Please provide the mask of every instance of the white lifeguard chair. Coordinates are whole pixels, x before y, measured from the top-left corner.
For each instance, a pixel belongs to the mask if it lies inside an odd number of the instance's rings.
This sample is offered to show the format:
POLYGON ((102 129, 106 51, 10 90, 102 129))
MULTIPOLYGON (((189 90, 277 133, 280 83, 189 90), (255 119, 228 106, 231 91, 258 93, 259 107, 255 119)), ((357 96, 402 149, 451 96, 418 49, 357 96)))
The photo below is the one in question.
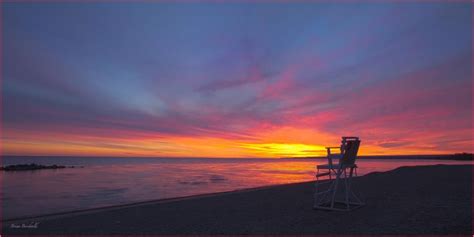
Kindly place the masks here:
POLYGON ((316 190, 314 196, 314 209, 348 211, 365 205, 351 188, 352 177, 357 175, 357 169, 356 160, 361 140, 357 137, 342 137, 342 139, 340 147, 326 147, 328 163, 326 164, 316 166, 317 170, 316 177, 316 190), (336 148, 340 149, 340 154, 335 154, 331 153, 331 150, 336 148), (324 181, 320 181, 319 179, 325 176, 329 178, 324 181), (333 161, 333 159, 338 159, 339 161, 336 165, 333 161), (323 187, 327 184, 326 188, 323 187), (341 194, 343 194, 341 199, 341 194))

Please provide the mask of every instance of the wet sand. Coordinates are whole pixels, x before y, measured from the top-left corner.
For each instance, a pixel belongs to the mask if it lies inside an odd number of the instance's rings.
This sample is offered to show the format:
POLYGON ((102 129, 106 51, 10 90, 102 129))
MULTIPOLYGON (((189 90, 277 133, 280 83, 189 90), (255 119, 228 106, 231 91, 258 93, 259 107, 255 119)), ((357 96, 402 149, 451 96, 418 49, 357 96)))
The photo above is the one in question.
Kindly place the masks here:
POLYGON ((355 179, 353 188, 363 195, 366 206, 349 212, 337 212, 312 210, 314 186, 314 182, 283 185, 234 192, 158 201, 111 208, 104 208, 81 212, 77 212, 4 222, 2 226, 2 234, 166 234, 457 234, 472 235, 472 172, 474 167, 469 165, 437 165, 433 166, 403 167, 387 172, 369 174, 355 179))

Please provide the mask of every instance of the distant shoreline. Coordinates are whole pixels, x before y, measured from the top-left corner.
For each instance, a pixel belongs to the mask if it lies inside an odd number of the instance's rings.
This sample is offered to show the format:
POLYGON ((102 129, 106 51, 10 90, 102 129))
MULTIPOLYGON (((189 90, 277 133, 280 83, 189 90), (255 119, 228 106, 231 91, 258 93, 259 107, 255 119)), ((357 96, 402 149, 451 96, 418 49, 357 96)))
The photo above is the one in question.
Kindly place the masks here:
MULTIPOLYGON (((442 160, 474 160, 471 158, 473 158, 472 154, 468 153, 461 153, 460 154, 456 154, 434 155, 376 155, 362 156, 358 156, 358 159, 411 159, 421 159, 442 160)), ((297 157, 279 158, 282 159, 316 159, 327 158, 324 156, 319 156, 317 157, 297 157)))
MULTIPOLYGON (((280 157, 275 158, 267 157, 269 158, 255 157, 254 158, 248 157, 155 157, 133 156, 71 156, 63 155, 65 156, 57 155, 48 156, 46 155, 1 155, 0 159, 5 158, 23 158, 27 157, 50 158, 134 158, 157 159, 236 159, 253 160, 257 159, 266 160, 276 159, 274 160, 289 159, 323 159, 327 157, 325 156, 298 157, 280 157)), ((360 159, 425 159, 448 160, 472 160, 472 153, 457 153, 455 154, 439 154, 417 155, 363 155, 357 157, 360 159)))

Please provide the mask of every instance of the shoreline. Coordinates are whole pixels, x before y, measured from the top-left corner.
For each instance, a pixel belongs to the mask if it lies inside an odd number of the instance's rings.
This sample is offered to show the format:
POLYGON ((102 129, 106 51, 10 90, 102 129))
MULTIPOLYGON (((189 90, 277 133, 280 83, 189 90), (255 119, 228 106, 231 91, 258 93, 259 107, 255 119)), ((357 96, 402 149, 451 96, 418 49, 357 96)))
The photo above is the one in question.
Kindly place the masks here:
POLYGON ((351 212, 338 212, 318 211, 312 210, 312 197, 314 189, 314 181, 266 186, 240 190, 158 200, 85 210, 18 220, 12 220, 3 223, 2 234, 61 234, 65 235, 78 234, 295 234, 455 234, 472 235, 472 177, 473 165, 433 165, 429 166, 400 167, 386 172, 373 172, 354 179, 354 188, 363 195, 367 205, 351 212), (33 229, 9 228, 13 225, 19 225, 37 222, 38 228, 33 229))
MULTIPOLYGON (((314 180, 307 181, 292 183, 278 184, 261 186, 250 188, 237 189, 233 190, 218 192, 198 194, 186 196, 165 198, 161 199, 155 199, 119 204, 96 207, 72 210, 53 213, 41 214, 37 215, 25 216, 3 219, 2 220, 3 223, 19 222, 38 219, 54 219, 58 217, 64 217, 97 212, 104 211, 113 210, 131 207, 136 207, 145 205, 165 203, 177 201, 184 201, 199 198, 214 197, 223 195, 227 195, 237 193, 243 193, 253 191, 263 190, 271 188, 276 188, 282 186, 294 185, 312 183, 317 182, 314 180)), ((375 173, 380 173, 393 171, 391 170, 380 172, 376 171, 360 176, 354 178, 363 177, 375 173)), ((409 167, 407 166, 403 166, 393 169, 393 170, 404 167, 409 167)))
MULTIPOLYGON (((35 215, 29 216, 18 217, 6 219, 2 219, 2 223, 9 224, 13 222, 23 222, 33 220, 42 220, 53 219, 63 217, 74 216, 76 215, 94 213, 104 211, 114 210, 133 207, 137 207, 147 205, 159 204, 172 202, 179 201, 184 201, 203 198, 213 197, 217 197, 225 195, 230 195, 274 188, 281 186, 293 185, 302 184, 313 183, 316 181, 311 181, 297 182, 295 183, 279 184, 262 186, 251 188, 238 189, 227 191, 208 193, 198 194, 186 196, 157 199, 120 204, 90 208, 81 209, 59 212, 55 213, 35 215)), ((371 173, 377 173, 376 171, 371 173)))

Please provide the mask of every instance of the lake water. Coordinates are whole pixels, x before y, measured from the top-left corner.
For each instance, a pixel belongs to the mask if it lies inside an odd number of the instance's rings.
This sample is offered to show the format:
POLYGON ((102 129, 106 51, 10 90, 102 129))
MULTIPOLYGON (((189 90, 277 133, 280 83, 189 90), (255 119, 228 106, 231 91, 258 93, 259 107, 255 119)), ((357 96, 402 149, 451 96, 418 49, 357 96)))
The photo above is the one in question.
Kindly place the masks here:
MULTIPOLYGON (((2 172, 1 177, 2 187, 0 192, 3 215, 4 219, 61 212, 144 201, 234 190, 278 184, 293 183, 314 180, 315 165, 325 163, 326 159, 221 159, 199 158, 123 158, 63 157, 2 157, 2 165, 32 163, 49 165, 54 164, 84 166, 84 168, 69 168, 53 170, 45 170, 10 172, 2 172)), ((399 159, 390 160, 386 159, 360 159, 358 174, 362 175, 375 171, 386 171, 402 166, 409 166, 443 164, 472 164, 472 161, 466 161, 399 159)))

